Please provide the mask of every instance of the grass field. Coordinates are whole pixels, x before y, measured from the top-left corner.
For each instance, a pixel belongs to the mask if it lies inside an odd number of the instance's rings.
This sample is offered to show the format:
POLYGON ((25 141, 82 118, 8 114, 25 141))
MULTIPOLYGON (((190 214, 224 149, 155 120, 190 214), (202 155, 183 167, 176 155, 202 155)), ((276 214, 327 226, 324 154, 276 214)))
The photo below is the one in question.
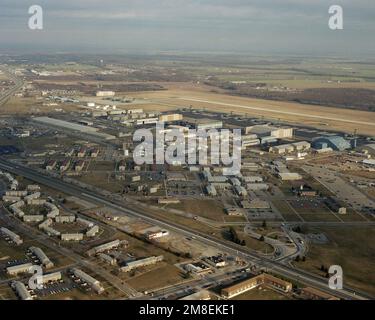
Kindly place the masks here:
POLYGON ((150 271, 143 274, 139 276, 135 276, 126 282, 130 285, 130 286, 141 292, 147 290, 155 289, 164 287, 176 284, 185 279, 182 276, 182 272, 176 267, 172 265, 168 265, 163 263, 158 267, 154 268, 150 271))
POLYGON ((280 212, 285 220, 288 221, 301 221, 301 219, 299 217, 293 210, 289 204, 286 200, 275 200, 271 202, 275 205, 275 206, 280 212))
POLYGON ((244 232, 243 233, 243 228, 239 227, 235 227, 239 239, 240 241, 244 240, 246 243, 246 247, 253 250, 266 254, 270 254, 274 251, 273 247, 267 244, 263 241, 260 241, 251 237, 244 232))
POLYGON ((195 200, 197 199, 191 200, 181 200, 180 204, 168 205, 167 208, 176 209, 206 218, 211 219, 217 221, 221 221, 225 218, 224 207, 220 202, 213 200, 195 200))
POLYGON ((344 283, 357 289, 365 291, 375 296, 375 273, 374 275, 375 265, 374 255, 375 249, 375 227, 346 227, 338 228, 318 227, 320 228, 309 229, 308 232, 316 231, 317 232, 322 232, 329 238, 329 243, 322 245, 310 244, 306 261, 295 263, 298 267, 321 275, 325 275, 319 270, 322 265, 328 267, 332 265, 339 265, 343 268, 344 276, 344 283))
POLYGON ((207 225, 190 218, 187 218, 183 216, 168 212, 157 211, 152 211, 155 215, 156 217, 160 216, 161 217, 188 227, 204 233, 207 234, 213 234, 222 238, 221 233, 221 229, 211 227, 207 225))
POLYGON ((259 252, 265 254, 270 254, 274 252, 274 249, 269 245, 261 241, 255 239, 243 233, 239 233, 239 237, 241 240, 245 240, 246 244, 247 247, 251 249, 259 252))
POLYGON ((23 246, 10 245, 2 238, 0 238, 0 262, 10 260, 26 258, 25 251, 25 247, 23 246))
POLYGON ((123 183, 114 180, 110 178, 109 177, 109 173, 102 171, 104 172, 95 172, 95 174, 89 173, 83 173, 82 176, 74 178, 80 181, 94 186, 99 187, 114 193, 118 193, 122 191, 123 189, 123 183))
POLYGON ((352 133, 357 128, 359 133, 364 134, 375 135, 375 113, 361 111, 306 105, 297 103, 265 100, 239 97, 215 93, 207 91, 195 90, 170 86, 168 91, 133 93, 134 97, 145 97, 155 102, 168 105, 173 109, 177 107, 186 107, 191 106, 198 109, 204 108, 213 111, 232 112, 240 114, 246 114, 254 116, 278 119, 307 125, 323 129, 329 128, 335 130, 352 133))
POLYGON ((225 217, 223 218, 225 222, 230 222, 228 223, 235 222, 246 222, 246 218, 242 216, 231 216, 225 215, 227 216, 223 216, 225 217))
POLYGON ((96 161, 91 163, 90 168, 91 171, 113 171, 115 170, 115 166, 114 162, 110 161, 96 161))
POLYGON ((0 300, 13 300, 17 299, 17 297, 16 295, 8 284, 7 283, 5 284, 0 285, 0 300))
MULTIPOLYGON (((142 108, 148 111, 162 111, 171 110, 177 107, 190 107, 215 111, 230 112, 251 116, 262 117, 294 123, 299 123, 323 129, 329 127, 330 129, 352 133, 356 128, 360 134, 375 135, 375 113, 348 109, 305 104, 289 101, 279 101, 233 96, 217 88, 191 82, 174 82, 166 83, 161 81, 157 83, 169 90, 149 91, 127 92, 125 95, 144 100, 144 104, 136 104, 137 108, 142 108)), ((327 76, 309 76, 296 72, 285 66, 280 71, 274 64, 268 72, 273 76, 267 77, 267 70, 259 69, 258 73, 263 75, 263 79, 258 79, 270 85, 283 85, 298 89, 313 88, 352 88, 371 89, 375 88, 374 82, 368 81, 359 81, 355 78, 347 79, 347 75, 340 75, 340 71, 336 77, 329 76, 330 72, 334 73, 338 70, 324 70, 319 67, 319 72, 327 76), (343 79, 345 82, 337 83, 343 79), (280 78, 277 73, 282 74, 280 78)), ((33 98, 12 98, 1 109, 2 114, 27 114, 45 112, 55 112, 55 108, 62 108, 66 111, 79 110, 79 106, 69 105, 61 105, 54 107, 44 106, 33 98)), ((255 73, 251 72, 252 82, 259 82, 255 73)), ((126 108, 133 106, 129 103, 126 108)), ((366 70, 362 70, 364 77, 366 70)), ((375 77, 372 73, 368 77, 375 77)))
POLYGON ((305 214, 301 215, 303 219, 307 222, 339 222, 339 221, 333 214, 327 213, 312 213, 310 214, 305 214))
POLYGON ((25 98, 11 97, 0 109, 0 115, 25 115, 38 114, 43 113, 56 112, 55 109, 62 109, 67 112, 73 111, 77 110, 77 107, 71 104, 60 104, 56 106, 50 106, 44 105, 40 102, 35 100, 35 98, 25 98))
POLYGON ((358 221, 364 221, 365 219, 360 215, 354 211, 349 208, 346 215, 334 214, 325 206, 321 208, 312 208, 314 209, 293 207, 288 201, 284 200, 274 200, 273 203, 280 212, 285 220, 291 222, 297 221, 316 222, 337 222, 341 221, 345 222, 358 221))
MULTIPOLYGON (((183 216, 172 213, 158 212, 153 211, 155 217, 162 216, 160 217, 166 218, 171 221, 175 222, 193 229, 205 234, 210 235, 222 240, 228 240, 228 228, 215 228, 199 222, 195 220, 187 218, 183 216)), ((258 250, 262 252, 272 252, 272 248, 269 246, 244 234, 241 230, 241 228, 238 228, 239 233, 243 238, 246 242, 247 248, 254 250, 258 250)))
POLYGON ((343 215, 338 215, 341 220, 345 222, 356 221, 365 221, 365 219, 360 215, 353 210, 349 209, 348 211, 347 209, 347 214, 343 215))

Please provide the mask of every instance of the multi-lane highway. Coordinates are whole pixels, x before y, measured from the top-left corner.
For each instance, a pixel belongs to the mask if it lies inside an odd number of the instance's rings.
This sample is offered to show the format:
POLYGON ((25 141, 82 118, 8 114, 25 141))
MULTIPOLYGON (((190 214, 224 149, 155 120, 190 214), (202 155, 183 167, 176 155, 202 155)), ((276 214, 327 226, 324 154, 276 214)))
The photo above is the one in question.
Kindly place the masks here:
POLYGON ((323 291, 337 296, 344 299, 373 299, 370 295, 346 287, 342 290, 338 291, 329 289, 327 279, 318 276, 299 269, 294 269, 280 262, 274 261, 256 254, 248 251, 242 247, 223 240, 218 239, 165 219, 155 218, 151 214, 146 211, 140 211, 136 208, 129 208, 130 202, 115 200, 97 193, 85 189, 76 185, 70 184, 60 179, 48 176, 30 168, 13 163, 3 158, 0 158, 0 169, 8 171, 14 174, 19 175, 67 194, 71 195, 115 209, 118 213, 139 218, 151 223, 181 234, 187 237, 193 237, 203 243, 217 248, 222 251, 239 257, 250 263, 279 275, 283 277, 297 281, 306 285, 313 286, 323 291))
POLYGON ((23 81, 12 74, 6 69, 4 67, 0 67, 0 70, 4 72, 9 78, 11 80, 15 83, 13 87, 10 88, 1 94, 0 95, 0 106, 4 104, 10 97, 20 89, 21 89, 24 83, 23 81))
MULTIPOLYGON (((157 290, 152 291, 152 293, 149 297, 154 300, 161 299, 178 299, 180 298, 198 291, 219 285, 224 286, 239 280, 248 278, 247 273, 242 273, 241 269, 230 273, 213 274, 207 275, 199 279, 195 279, 191 281, 170 286, 166 288, 161 288, 157 290)), ((144 299, 145 297, 140 298, 144 299)))

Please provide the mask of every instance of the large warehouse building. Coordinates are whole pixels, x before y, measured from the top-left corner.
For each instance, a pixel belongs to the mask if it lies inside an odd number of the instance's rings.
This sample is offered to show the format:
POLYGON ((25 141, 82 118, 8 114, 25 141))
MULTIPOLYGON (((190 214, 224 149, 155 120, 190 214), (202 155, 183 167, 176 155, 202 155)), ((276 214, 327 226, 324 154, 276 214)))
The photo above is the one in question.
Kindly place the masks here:
POLYGON ((160 115, 159 117, 159 121, 166 122, 168 122, 179 121, 183 119, 183 115, 181 114, 168 114, 164 115, 160 115))
POLYGON ((321 136, 323 137, 318 137, 312 140, 312 147, 315 149, 320 150, 318 149, 332 148, 333 150, 340 151, 341 151, 352 148, 350 142, 344 139, 343 137, 339 136, 321 136))
POLYGON ((113 91, 97 91, 96 94, 97 97, 110 97, 115 96, 115 92, 113 91))
POLYGON ((108 140, 114 139, 117 137, 104 133, 100 132, 99 133, 97 128, 87 126, 76 123, 66 121, 47 117, 37 117, 33 118, 33 120, 38 123, 44 125, 52 127, 59 127, 57 128, 73 131, 82 133, 88 135, 94 136, 101 139, 108 140))
POLYGON ((218 121, 206 119, 201 119, 197 121, 196 128, 198 130, 205 130, 216 129, 220 129, 223 127, 223 123, 222 121, 218 121))
POLYGON ((256 126, 247 127, 245 131, 246 134, 253 134, 258 135, 256 136, 260 138, 263 137, 273 137, 279 139, 292 138, 293 136, 293 128, 287 127, 276 127, 268 125, 254 125, 256 126))

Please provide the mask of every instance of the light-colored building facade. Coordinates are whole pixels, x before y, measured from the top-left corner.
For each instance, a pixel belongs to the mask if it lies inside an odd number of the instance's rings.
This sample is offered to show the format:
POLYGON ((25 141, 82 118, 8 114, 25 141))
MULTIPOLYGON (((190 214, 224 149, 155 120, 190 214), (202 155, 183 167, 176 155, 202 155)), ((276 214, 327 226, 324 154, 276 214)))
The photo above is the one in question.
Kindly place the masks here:
POLYGON ((84 235, 81 233, 63 233, 65 234, 61 234, 61 240, 64 241, 79 241, 83 240, 84 235))
POLYGON ((26 264, 22 264, 9 267, 6 268, 7 274, 12 275, 12 276, 17 275, 23 273, 30 273, 30 268, 33 266, 32 263, 24 263, 26 264))
POLYGON ((23 242, 22 238, 18 235, 12 231, 4 227, 1 227, 0 230, 1 233, 8 237, 17 245, 21 245, 23 242))
POLYGON ((32 252, 39 260, 46 269, 53 268, 54 266, 54 264, 52 262, 44 252, 41 248, 32 246, 32 247, 29 248, 30 252, 32 252))
POLYGON ((289 293, 292 289, 292 283, 280 279, 269 274, 262 274, 255 277, 251 278, 229 287, 225 288, 221 290, 221 295, 225 298, 229 299, 246 292, 255 288, 259 286, 266 286, 278 291, 285 293, 289 293))
POLYGON ((159 121, 163 122, 167 122, 180 121, 183 119, 183 115, 181 114, 168 114, 164 115, 160 115, 159 117, 159 121))
POLYGON ((101 282, 97 280, 80 269, 74 268, 73 270, 72 268, 72 273, 77 277, 91 286, 91 287, 96 293, 100 294, 104 292, 105 290, 101 284, 101 282))

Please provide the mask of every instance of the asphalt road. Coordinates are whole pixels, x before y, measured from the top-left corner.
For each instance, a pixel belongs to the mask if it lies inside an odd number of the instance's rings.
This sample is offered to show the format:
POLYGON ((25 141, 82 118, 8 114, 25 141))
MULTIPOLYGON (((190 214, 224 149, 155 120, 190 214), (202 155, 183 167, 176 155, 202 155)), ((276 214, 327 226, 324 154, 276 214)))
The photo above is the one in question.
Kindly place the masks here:
POLYGON ((4 104, 7 100, 23 86, 23 81, 14 76, 8 72, 9 71, 4 68, 1 68, 1 69, 9 78, 15 82, 15 85, 11 88, 4 92, 0 97, 0 106, 4 104))
POLYGON ((129 202, 113 200, 108 197, 98 194, 75 185, 69 184, 59 179, 46 176, 32 169, 10 162, 5 159, 0 157, 0 168, 15 174, 23 176, 38 183, 45 185, 65 193, 79 197, 85 200, 98 203, 109 207, 115 209, 118 213, 135 217, 145 220, 152 224, 158 225, 167 229, 174 231, 187 237, 194 237, 201 242, 219 249, 232 255, 238 256, 247 261, 274 273, 299 282, 309 286, 313 286, 323 291, 337 296, 343 299, 373 299, 370 295, 346 287, 339 291, 335 290, 333 291, 328 287, 326 279, 302 270, 294 269, 279 262, 270 260, 247 251, 242 247, 210 236, 184 226, 165 220, 156 219, 145 211, 141 212, 127 206, 133 205, 129 202))

